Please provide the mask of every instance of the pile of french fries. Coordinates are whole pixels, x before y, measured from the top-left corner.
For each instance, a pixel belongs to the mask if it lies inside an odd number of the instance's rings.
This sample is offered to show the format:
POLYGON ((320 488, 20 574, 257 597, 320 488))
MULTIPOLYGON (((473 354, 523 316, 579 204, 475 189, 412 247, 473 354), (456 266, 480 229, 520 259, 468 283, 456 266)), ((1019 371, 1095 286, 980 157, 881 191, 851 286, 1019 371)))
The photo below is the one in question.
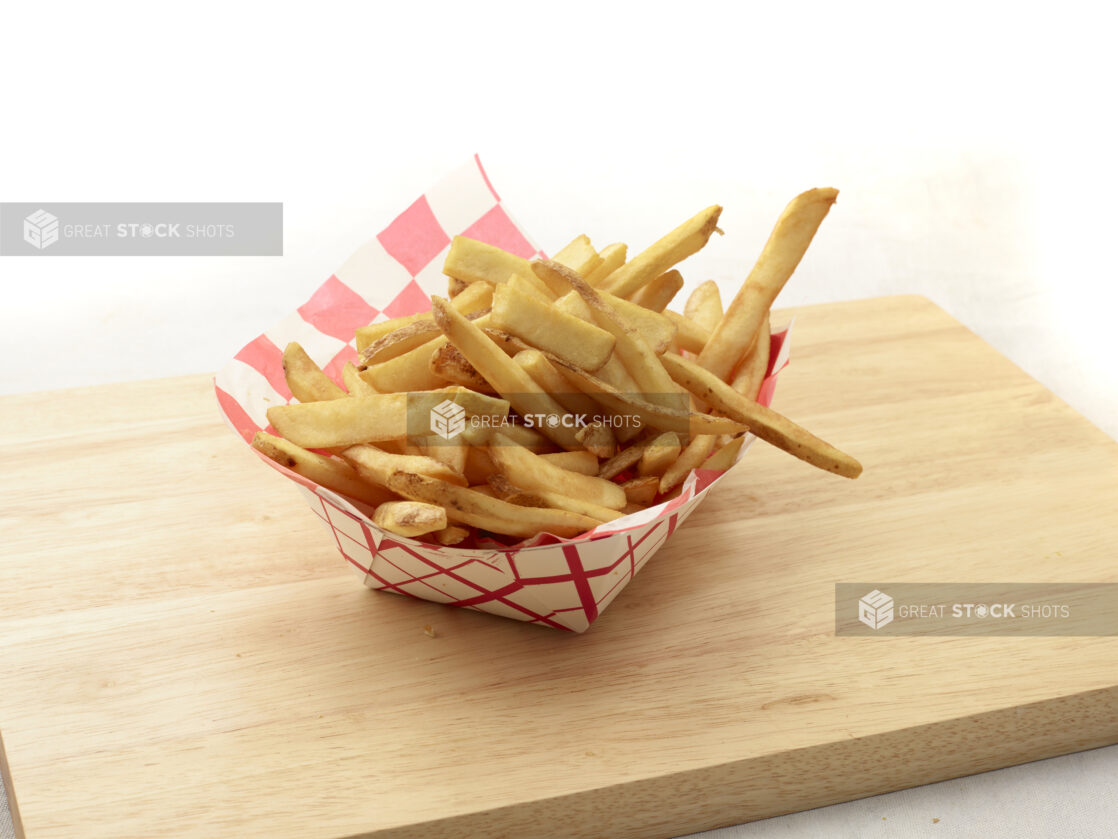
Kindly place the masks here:
POLYGON ((625 243, 596 250, 586 235, 579 236, 549 260, 531 261, 462 236, 454 238, 444 265, 449 295, 433 298, 431 311, 361 327, 355 333, 360 362, 344 367, 344 389, 328 377, 297 343, 289 344, 283 355, 285 376, 297 403, 269 408, 267 418, 279 436, 258 432, 252 445, 269 458, 365 507, 377 526, 392 533, 441 545, 458 545, 480 534, 526 539, 547 532, 566 539, 675 496, 694 468, 725 471, 734 464, 746 431, 823 470, 854 479, 861 471, 860 463, 756 400, 769 364, 770 307, 797 266, 838 194, 835 189, 814 189, 797 196, 782 213, 753 270, 724 312, 717 285, 710 280, 695 288, 680 313, 666 309, 685 282, 675 266, 704 247, 717 229, 721 206, 708 207, 629 260, 625 243), (453 434, 432 418, 457 417, 453 434))

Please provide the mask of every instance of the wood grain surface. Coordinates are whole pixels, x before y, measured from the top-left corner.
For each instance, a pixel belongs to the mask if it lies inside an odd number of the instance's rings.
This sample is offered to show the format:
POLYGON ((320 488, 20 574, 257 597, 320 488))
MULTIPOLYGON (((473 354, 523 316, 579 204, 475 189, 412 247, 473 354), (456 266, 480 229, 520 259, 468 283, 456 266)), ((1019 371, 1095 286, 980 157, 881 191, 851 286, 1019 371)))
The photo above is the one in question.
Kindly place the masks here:
POLYGON ((785 311, 796 316, 791 366, 782 375, 774 406, 861 459, 866 473, 854 483, 829 476, 759 443, 586 634, 577 636, 366 590, 336 553, 325 531, 289 485, 257 461, 220 420, 208 376, 188 377, 0 398, 4 493, 0 521, 6 541, 0 575, 0 730, 22 830, 27 837, 494 837, 669 837, 1118 742, 1118 638, 835 638, 834 583, 853 580, 1089 582, 1118 581, 1118 445, 930 302, 918 297, 893 297, 785 311))

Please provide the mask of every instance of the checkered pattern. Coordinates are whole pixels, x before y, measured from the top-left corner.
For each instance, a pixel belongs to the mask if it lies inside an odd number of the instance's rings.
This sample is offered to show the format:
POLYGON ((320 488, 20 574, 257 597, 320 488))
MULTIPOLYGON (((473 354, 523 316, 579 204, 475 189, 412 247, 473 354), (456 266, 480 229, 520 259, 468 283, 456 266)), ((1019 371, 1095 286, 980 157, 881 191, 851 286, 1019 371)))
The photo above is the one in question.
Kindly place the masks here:
MULTIPOLYGON (((368 587, 575 632, 585 631, 665 541, 685 521, 721 474, 699 469, 688 477, 679 496, 659 506, 628 516, 571 540, 546 534, 512 547, 495 544, 471 549, 435 546, 382 531, 354 504, 260 455, 263 461, 295 482, 343 556, 368 587)), ((453 235, 467 235, 529 258, 543 255, 507 213, 476 157, 422 196, 373 239, 364 245, 296 311, 245 346, 215 378, 216 399, 227 422, 247 442, 267 426, 266 409, 292 400, 282 370, 282 347, 297 340, 332 379, 340 383, 343 363, 356 358, 353 330, 373 322, 429 309, 431 293, 446 292, 441 266, 453 235)), ((764 403, 771 401, 776 375, 788 360, 787 333, 773 334, 770 373, 761 390, 764 403)))

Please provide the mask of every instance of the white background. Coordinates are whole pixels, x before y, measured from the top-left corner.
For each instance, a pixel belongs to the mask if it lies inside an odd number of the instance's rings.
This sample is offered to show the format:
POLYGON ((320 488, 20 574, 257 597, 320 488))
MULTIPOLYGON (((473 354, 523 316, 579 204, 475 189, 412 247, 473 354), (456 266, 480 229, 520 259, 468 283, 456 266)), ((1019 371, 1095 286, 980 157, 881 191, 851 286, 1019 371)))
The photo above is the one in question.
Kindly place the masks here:
MULTIPOLYGON (((509 210, 551 252, 578 233, 639 248, 703 206, 721 202, 726 237, 684 267, 690 284, 713 276, 732 294, 787 198, 810 186, 836 185, 841 198, 780 303, 787 305, 914 291, 931 297, 1111 434, 1118 437, 1118 349, 1113 238, 1116 192, 1113 25, 1101 4, 763 4, 462 3, 309 5, 288 13, 271 4, 10 4, 0 22, 0 66, 5 80, 0 141, 0 201, 284 201, 283 258, 0 258, 3 322, 0 392, 15 392, 216 370, 244 343, 298 304, 356 247, 442 175, 478 151, 509 210)), ((868 829, 943 836, 984 823, 983 836, 1011 835, 1008 810, 1020 811, 1034 828, 1053 818, 1051 832, 1091 835, 1118 820, 1113 748, 1075 764, 1056 762, 920 791, 954 821, 881 821, 881 800, 784 819, 731 835, 866 835, 868 829), (1084 767, 1067 786, 1090 799, 1072 807, 1060 791, 1060 765, 1084 767)))

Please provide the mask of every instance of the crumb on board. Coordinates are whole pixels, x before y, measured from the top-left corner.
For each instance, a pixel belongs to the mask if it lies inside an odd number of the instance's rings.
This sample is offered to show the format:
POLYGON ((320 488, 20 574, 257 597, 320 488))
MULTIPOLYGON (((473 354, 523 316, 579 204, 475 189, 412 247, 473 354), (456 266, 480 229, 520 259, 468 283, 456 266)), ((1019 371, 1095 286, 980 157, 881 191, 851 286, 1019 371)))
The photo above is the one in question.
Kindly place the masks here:
POLYGON ((932 823, 935 824, 939 823, 940 819, 941 818, 935 817, 932 818, 932 823))
POLYGON ((433 626, 428 624, 423 627, 424 634, 431 638, 435 638, 436 634, 435 630, 433 626))

